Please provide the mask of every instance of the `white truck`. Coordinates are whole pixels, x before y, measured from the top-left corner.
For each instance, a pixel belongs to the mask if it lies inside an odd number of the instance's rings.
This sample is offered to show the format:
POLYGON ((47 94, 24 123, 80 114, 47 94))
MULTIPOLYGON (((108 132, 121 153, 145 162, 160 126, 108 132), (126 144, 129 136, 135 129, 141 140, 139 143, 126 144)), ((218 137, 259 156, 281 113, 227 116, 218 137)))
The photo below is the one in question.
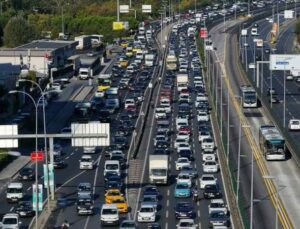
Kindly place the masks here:
POLYGON ((155 55, 156 54, 152 54, 148 53, 150 54, 145 54, 145 66, 153 67, 152 66, 154 65, 155 55))
POLYGON ((168 174, 169 170, 168 163, 169 165, 168 159, 168 155, 150 155, 149 158, 149 182, 152 184, 168 184, 168 174))
POLYGON ((186 74, 177 74, 176 78, 177 84, 177 88, 178 92, 180 92, 185 89, 188 89, 188 75, 186 74))
POLYGON ((78 41, 78 45, 76 47, 77 50, 81 50, 88 49, 92 46, 91 36, 86 35, 82 35, 82 36, 75 37, 74 40, 77 41, 78 41))

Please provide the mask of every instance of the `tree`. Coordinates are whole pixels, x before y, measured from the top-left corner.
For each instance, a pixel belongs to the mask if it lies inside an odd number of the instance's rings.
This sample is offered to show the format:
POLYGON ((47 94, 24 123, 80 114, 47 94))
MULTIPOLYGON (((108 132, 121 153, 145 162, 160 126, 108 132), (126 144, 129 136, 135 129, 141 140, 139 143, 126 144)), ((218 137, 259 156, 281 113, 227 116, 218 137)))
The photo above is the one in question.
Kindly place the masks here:
POLYGON ((4 42, 5 46, 10 47, 15 47, 29 42, 32 40, 37 38, 37 32, 34 26, 30 25, 23 17, 17 16, 12 18, 11 18, 6 25, 4 29, 4 42))

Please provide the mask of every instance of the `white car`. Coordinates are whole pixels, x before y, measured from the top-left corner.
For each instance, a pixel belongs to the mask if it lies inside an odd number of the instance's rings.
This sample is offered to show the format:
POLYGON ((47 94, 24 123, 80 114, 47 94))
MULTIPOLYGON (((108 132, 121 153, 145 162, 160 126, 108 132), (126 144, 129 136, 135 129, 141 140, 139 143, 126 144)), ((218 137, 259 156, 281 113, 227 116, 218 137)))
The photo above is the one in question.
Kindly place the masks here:
POLYGON ((200 134, 199 135, 198 139, 200 143, 205 139, 210 138, 212 137, 210 132, 208 131, 202 131, 198 133, 200 134))
POLYGON ((80 160, 79 163, 80 161, 80 169, 93 169, 93 165, 94 161, 90 155, 83 155, 80 160))
POLYGON ((202 161, 216 161, 217 158, 215 153, 212 151, 203 151, 202 154, 202 161))
POLYGON ((218 163, 217 163, 214 161, 206 161, 202 164, 203 166, 203 172, 208 173, 217 173, 219 168, 218 163))
POLYGON ((198 122, 203 121, 209 121, 209 114, 205 112, 201 111, 199 111, 197 115, 197 120, 198 122))
POLYGON ((188 185, 188 187, 192 187, 192 179, 189 173, 190 172, 180 172, 177 177, 176 180, 176 181, 179 185, 180 182, 181 184, 184 183, 188 185))
POLYGON ((86 154, 94 154, 96 151, 96 147, 94 146, 91 146, 87 147, 83 147, 83 153, 86 154))
POLYGON ((215 176, 211 174, 205 174, 201 176, 200 181, 200 188, 203 189, 204 189, 206 185, 216 185, 217 183, 217 178, 213 177, 215 176))
POLYGON ((178 147, 182 144, 184 144, 189 145, 187 140, 183 139, 176 139, 174 142, 174 148, 177 149, 178 149, 178 147))
POLYGON ((188 158, 184 157, 180 157, 180 159, 179 157, 175 163, 176 165, 176 170, 180 170, 183 166, 187 166, 191 165, 191 162, 188 158))
POLYGON ((292 119, 288 121, 290 122, 289 123, 288 126, 289 130, 300 130, 300 120, 298 119, 292 119))
POLYGON ((216 211, 223 211, 227 216, 228 211, 227 204, 226 206, 223 200, 224 199, 212 199, 210 204, 208 206, 209 214, 211 214, 211 212, 216 211))
POLYGON ((22 222, 21 222, 18 214, 14 213, 8 213, 4 215, 2 219, 2 223, 1 221, 0 226, 2 229, 17 229, 21 228, 21 226, 22 222))
POLYGON ((190 135, 188 133, 180 132, 178 134, 177 132, 177 137, 175 138, 179 139, 183 139, 187 141, 191 140, 190 139, 190 135))
POLYGON ((215 148, 214 140, 211 138, 205 138, 201 143, 201 149, 204 151, 213 151, 215 148))
POLYGON ((139 211, 138 212, 138 217, 137 221, 140 222, 155 222, 156 218, 156 208, 151 204, 142 204, 139 211))
POLYGON ((197 227, 197 226, 194 221, 193 219, 180 219, 179 223, 176 225, 177 229, 196 229, 197 227))
POLYGON ((156 108, 155 113, 155 118, 158 119, 165 119, 167 117, 167 113, 166 113, 165 109, 161 108, 156 108))
POLYGON ((119 212, 117 206, 114 204, 103 204, 101 209, 100 216, 101 225, 119 225, 119 212))
POLYGON ((124 108, 127 109, 129 105, 130 106, 135 106, 135 100, 133 99, 126 99, 124 104, 124 108))

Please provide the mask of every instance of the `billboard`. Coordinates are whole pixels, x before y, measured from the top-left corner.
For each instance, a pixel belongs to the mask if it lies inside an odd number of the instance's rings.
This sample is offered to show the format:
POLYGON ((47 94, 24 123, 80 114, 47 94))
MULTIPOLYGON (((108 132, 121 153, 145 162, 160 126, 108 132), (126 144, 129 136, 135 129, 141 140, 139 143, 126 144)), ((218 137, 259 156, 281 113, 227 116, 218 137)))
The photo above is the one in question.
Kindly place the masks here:
POLYGON ((129 28, 129 23, 126 21, 122 21, 124 22, 113 22, 113 30, 124 30, 122 29, 128 30, 129 28))
POLYGON ((207 30, 206 28, 200 28, 200 33, 199 34, 200 38, 207 38, 208 35, 207 30))
POLYGON ((142 5, 142 12, 145 13, 151 13, 152 11, 152 5, 142 5))
POLYGON ((71 126, 71 133, 74 135, 79 136, 79 137, 73 137, 72 140, 72 145, 73 147, 84 146, 88 147, 91 146, 109 146, 110 144, 110 124, 108 123, 101 123, 97 121, 93 122, 85 123, 72 123, 71 126), (98 135, 99 133, 99 137, 80 137, 80 136, 87 135, 89 134, 98 135))
POLYGON ((129 5, 120 5, 119 8, 120 13, 129 13, 129 5))
POLYGON ((292 10, 285 10, 284 13, 284 18, 287 19, 293 19, 294 17, 294 11, 292 10))
POLYGON ((295 55, 285 54, 271 54, 270 57, 270 70, 300 70, 300 64, 299 66, 300 60, 300 55, 294 54, 295 55))
MULTIPOLYGON (((10 136, 18 135, 18 126, 16 125, 0 125, 0 135, 12 135, 10 136)), ((0 139, 0 148, 18 148, 18 139, 0 139)))

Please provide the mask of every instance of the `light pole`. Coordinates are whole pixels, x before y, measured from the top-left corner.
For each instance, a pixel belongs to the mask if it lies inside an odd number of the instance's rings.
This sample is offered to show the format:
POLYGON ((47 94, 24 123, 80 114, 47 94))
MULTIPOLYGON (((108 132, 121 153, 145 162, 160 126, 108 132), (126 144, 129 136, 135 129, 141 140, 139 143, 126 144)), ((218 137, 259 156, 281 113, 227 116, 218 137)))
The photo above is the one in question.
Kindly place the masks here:
MULTIPOLYGON (((9 94, 13 94, 20 93, 25 95, 29 97, 33 103, 35 107, 35 136, 36 134, 35 141, 35 153, 37 153, 38 149, 38 115, 38 108, 37 104, 34 99, 30 94, 23 91, 15 90, 11 90, 13 91, 9 91, 9 94)), ((36 229, 38 229, 38 213, 39 209, 38 192, 39 192, 38 185, 38 162, 36 159, 35 168, 35 176, 36 194, 36 200, 35 219, 36 217, 35 223, 36 229)))
MULTIPOLYGON (((39 97, 44 99, 42 99, 43 103, 43 129, 45 137, 44 138, 44 146, 45 156, 45 161, 47 169, 47 173, 48 171, 48 150, 47 146, 46 129, 46 122, 45 105, 45 90, 42 90, 41 86, 36 82, 28 79, 19 79, 18 82, 30 82, 37 86, 39 88, 41 95, 41 97, 39 97)), ((51 210, 50 207, 50 200, 49 202, 50 190, 49 179, 46 180, 47 188, 46 187, 47 192, 47 196, 48 202, 47 206, 49 211, 51 210)), ((53 82, 53 77, 52 79, 52 84, 53 82)), ((51 70, 51 74, 52 76, 52 72, 51 70)), ((48 173, 47 176, 48 178, 48 173)))
POLYGON ((119 10, 120 6, 119 8, 120 3, 119 5, 119 0, 117 0, 117 22, 121 21, 120 20, 120 8, 119 10))
POLYGON ((274 180, 275 187, 276 191, 276 212, 275 225, 275 229, 278 229, 278 203, 279 205, 278 201, 279 203, 278 188, 278 183, 277 185, 278 180, 277 177, 273 176, 266 175, 262 177, 264 178, 262 179, 270 180, 274 180))

